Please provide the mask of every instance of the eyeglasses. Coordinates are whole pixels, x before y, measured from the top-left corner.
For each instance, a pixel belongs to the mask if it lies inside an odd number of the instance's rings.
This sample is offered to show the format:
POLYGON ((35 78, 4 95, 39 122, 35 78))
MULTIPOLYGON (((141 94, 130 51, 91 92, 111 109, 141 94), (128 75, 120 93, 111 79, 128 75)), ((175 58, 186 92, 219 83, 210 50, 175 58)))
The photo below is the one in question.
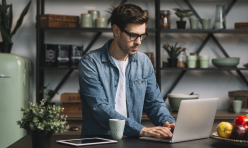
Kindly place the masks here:
POLYGON ((125 29, 119 27, 121 31, 125 32, 126 34, 130 36, 130 40, 133 41, 135 41, 139 36, 140 38, 141 41, 147 38, 148 34, 147 33, 139 35, 140 34, 135 34, 127 32, 125 29))

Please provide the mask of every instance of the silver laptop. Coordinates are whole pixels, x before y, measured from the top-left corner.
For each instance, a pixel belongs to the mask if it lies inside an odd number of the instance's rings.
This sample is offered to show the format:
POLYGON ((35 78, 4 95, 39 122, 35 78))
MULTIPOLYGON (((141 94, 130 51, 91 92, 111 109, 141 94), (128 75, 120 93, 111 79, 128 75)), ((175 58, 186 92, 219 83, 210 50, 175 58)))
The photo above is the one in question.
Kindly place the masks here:
POLYGON ((175 127, 172 138, 164 140, 152 138, 153 137, 140 137, 140 139, 145 140, 149 140, 163 142, 167 142, 172 143, 186 141, 205 138, 208 138, 211 132, 217 108, 219 98, 209 98, 207 99, 185 100, 181 101, 180 107, 179 109, 175 127))

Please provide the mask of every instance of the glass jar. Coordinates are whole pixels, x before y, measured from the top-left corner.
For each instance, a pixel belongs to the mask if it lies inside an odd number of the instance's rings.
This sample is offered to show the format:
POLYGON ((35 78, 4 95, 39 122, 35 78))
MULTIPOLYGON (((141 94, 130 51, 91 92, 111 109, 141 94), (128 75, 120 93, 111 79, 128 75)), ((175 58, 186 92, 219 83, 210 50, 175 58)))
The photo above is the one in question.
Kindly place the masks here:
POLYGON ((160 13, 160 28, 163 29, 170 29, 170 11, 166 10, 161 10, 160 13))
POLYGON ((180 48, 181 52, 178 56, 177 68, 178 67, 182 68, 186 67, 187 59, 186 50, 185 52, 186 48, 182 47, 180 48))
POLYGON ((199 57, 199 53, 195 53, 197 52, 193 53, 190 53, 190 55, 196 55, 197 56, 196 67, 197 68, 199 68, 200 64, 199 57))
MULTIPOLYGON (((148 17, 148 10, 144 10, 144 11, 147 15, 148 17)), ((148 21, 146 24, 146 28, 150 27, 149 26, 148 21)))
POLYGON ((150 59, 153 66, 154 68, 154 53, 152 52, 144 52, 149 58, 150 59))

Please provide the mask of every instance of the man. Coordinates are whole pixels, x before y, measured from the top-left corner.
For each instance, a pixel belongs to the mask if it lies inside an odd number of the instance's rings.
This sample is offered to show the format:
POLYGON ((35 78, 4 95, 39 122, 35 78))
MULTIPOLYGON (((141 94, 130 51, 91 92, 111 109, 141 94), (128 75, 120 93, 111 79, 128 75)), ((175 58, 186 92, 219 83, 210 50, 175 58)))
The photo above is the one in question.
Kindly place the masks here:
POLYGON ((150 60, 145 54, 137 51, 141 43, 147 36, 145 23, 149 20, 147 14, 138 6, 131 4, 123 4, 114 9, 111 16, 111 23, 114 39, 109 41, 101 48, 94 50, 83 56, 79 65, 79 72, 80 94, 82 105, 83 122, 82 131, 82 135, 110 135, 109 123, 109 119, 125 119, 124 135, 133 137, 148 136, 162 139, 163 138, 172 137, 172 131, 175 125, 175 120, 170 114, 167 107, 164 102, 155 78, 154 69, 150 60), (141 125, 143 106, 146 113, 152 122, 156 127, 147 128, 141 125))

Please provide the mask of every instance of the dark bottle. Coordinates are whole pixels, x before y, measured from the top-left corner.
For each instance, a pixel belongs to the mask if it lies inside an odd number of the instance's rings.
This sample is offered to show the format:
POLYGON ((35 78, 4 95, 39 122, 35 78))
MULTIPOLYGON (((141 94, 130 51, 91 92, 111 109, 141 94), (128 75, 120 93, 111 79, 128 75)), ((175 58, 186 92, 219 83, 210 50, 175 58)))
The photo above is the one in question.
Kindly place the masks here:
POLYGON ((69 45, 58 45, 57 48, 57 65, 58 67, 62 66, 69 67, 70 65, 70 63, 69 56, 70 58, 69 53, 69 45))
POLYGON ((71 66, 73 67, 78 66, 79 63, 82 57, 84 48, 83 44, 82 46, 71 45, 70 48, 70 53, 71 57, 70 55, 71 60, 70 58, 71 62, 71 66))
POLYGON ((57 45, 53 44, 44 44, 44 48, 45 60, 45 66, 48 67, 56 67, 56 51, 57 45))

